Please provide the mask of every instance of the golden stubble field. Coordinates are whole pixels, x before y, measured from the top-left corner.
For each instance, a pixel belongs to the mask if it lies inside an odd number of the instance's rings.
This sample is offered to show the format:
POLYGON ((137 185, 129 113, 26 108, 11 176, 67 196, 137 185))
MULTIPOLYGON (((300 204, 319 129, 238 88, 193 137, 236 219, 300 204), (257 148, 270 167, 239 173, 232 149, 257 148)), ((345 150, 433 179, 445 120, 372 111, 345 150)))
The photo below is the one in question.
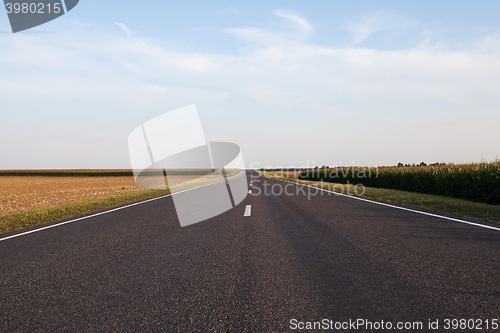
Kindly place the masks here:
MULTIPOLYGON (((0 179, 0 215, 4 215, 35 210, 45 208, 106 198, 137 192, 148 191, 136 185, 133 177, 32 177, 2 176, 0 179)), ((197 178, 192 176, 177 176, 175 177, 169 176, 169 182, 181 183, 197 178)))
POLYGON ((135 192, 146 191, 136 185, 133 177, 10 177, 0 177, 0 215, 29 211, 37 209, 53 207, 72 203, 76 203, 126 194, 135 192))

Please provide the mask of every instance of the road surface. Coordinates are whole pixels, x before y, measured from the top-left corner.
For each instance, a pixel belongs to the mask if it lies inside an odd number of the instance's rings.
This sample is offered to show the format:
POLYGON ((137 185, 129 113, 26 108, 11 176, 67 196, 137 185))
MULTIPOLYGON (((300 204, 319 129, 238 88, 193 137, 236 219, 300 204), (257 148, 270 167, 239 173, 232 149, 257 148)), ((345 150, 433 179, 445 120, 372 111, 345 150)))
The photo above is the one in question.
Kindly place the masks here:
MULTIPOLYGON (((292 185, 287 188, 288 195, 280 192, 287 183, 248 172, 251 192, 243 202, 230 211, 206 221, 180 228, 171 197, 162 198, 79 221, 0 241, 0 332, 34 332, 38 331, 77 332, 115 331, 120 332, 156 331, 175 332, 288 332, 325 319, 332 325, 361 319, 376 323, 422 323, 425 332, 430 322, 438 321, 439 331, 444 331, 445 319, 481 319, 483 330, 500 316, 500 232, 378 205, 322 192, 308 194, 308 188, 292 185)), ((362 325, 357 331, 371 331, 362 325)), ((416 327, 405 331, 418 331, 416 327)))

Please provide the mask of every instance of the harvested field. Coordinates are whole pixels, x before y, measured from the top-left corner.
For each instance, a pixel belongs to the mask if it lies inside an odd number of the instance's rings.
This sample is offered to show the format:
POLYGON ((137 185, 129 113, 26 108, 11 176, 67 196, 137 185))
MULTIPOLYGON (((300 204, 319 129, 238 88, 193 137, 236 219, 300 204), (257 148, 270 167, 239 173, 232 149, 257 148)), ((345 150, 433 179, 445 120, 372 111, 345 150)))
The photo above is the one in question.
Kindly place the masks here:
MULTIPOLYGON (((116 196, 143 191, 148 191, 137 186, 133 177, 15 177, 5 176, 0 178, 0 215, 4 215, 64 205, 72 203, 77 203, 116 196)), ((177 176, 173 178, 170 175, 169 180, 172 182, 179 183, 189 181, 199 176, 177 176)))
MULTIPOLYGON (((136 185, 134 177, 114 174, 110 177, 103 176, 101 172, 91 177, 82 176, 81 173, 69 172, 72 176, 66 177, 59 175, 51 177, 46 175, 40 176, 23 175, 19 176, 0 176, 0 234, 6 233, 41 224, 85 214, 167 194, 173 192, 222 180, 221 174, 200 176, 200 172, 193 172, 189 170, 180 175, 168 175, 169 189, 146 190, 136 185)), ((154 176, 145 178, 156 179, 155 183, 160 184, 166 178, 154 176)), ((238 172, 227 172, 233 177, 238 176, 238 172)))
POLYGON ((63 205, 71 203, 76 203, 109 197, 130 193, 144 191, 146 191, 135 184, 133 177, 41 177, 0 177, 0 215, 3 215, 63 205))

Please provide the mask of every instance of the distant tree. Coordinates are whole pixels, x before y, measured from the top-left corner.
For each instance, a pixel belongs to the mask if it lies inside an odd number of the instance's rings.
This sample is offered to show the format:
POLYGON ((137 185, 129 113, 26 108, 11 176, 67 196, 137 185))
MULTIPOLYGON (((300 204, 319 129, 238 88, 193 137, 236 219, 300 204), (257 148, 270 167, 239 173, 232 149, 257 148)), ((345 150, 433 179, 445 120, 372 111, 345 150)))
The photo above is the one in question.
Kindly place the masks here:
POLYGON ((404 167, 404 164, 400 162, 399 162, 397 166, 398 167, 404 167))
POLYGON ((420 166, 426 166, 428 165, 424 162, 422 162, 421 161, 420 166))

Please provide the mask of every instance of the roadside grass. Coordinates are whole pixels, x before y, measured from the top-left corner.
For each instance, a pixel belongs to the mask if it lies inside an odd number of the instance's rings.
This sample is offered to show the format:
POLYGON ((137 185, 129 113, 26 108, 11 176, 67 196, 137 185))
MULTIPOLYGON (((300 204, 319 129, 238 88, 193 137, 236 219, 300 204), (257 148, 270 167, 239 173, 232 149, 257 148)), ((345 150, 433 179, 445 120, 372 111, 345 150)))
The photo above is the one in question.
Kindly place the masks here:
POLYGON ((107 198, 53 207, 40 209, 24 212, 0 216, 0 234, 4 234, 10 232, 63 219, 79 216, 122 205, 131 203, 171 193, 169 189, 166 190, 152 190, 128 194, 107 198))
MULTIPOLYGON (((411 208, 415 208, 434 213, 450 216, 466 218, 470 220, 500 224, 500 205, 492 205, 448 197, 388 189, 365 187, 365 192, 362 197, 393 204, 411 208)), ((343 189, 345 194, 355 194, 355 186, 351 185, 313 181, 298 180, 297 178, 282 177, 266 172, 260 172, 266 176, 272 178, 319 187, 329 190, 339 192, 343 189)), ((358 193, 360 189, 358 186, 358 193)))
POLYGON ((42 224, 96 212, 105 209, 111 208, 170 193, 170 190, 153 190, 126 194, 113 197, 77 203, 54 207, 38 209, 26 212, 12 214, 0 216, 0 234, 19 230, 42 224))
MULTIPOLYGON (((117 196, 78 203, 67 204, 65 205, 0 216, 0 234, 3 234, 59 220, 80 216, 123 205, 171 193, 171 189, 167 188, 168 189, 149 190, 117 196)), ((220 177, 217 178, 201 177, 200 178, 181 184, 176 185, 171 188, 174 192, 208 184, 220 180, 220 177)), ((237 177, 244 171, 238 171, 224 178, 229 179, 237 177)))

